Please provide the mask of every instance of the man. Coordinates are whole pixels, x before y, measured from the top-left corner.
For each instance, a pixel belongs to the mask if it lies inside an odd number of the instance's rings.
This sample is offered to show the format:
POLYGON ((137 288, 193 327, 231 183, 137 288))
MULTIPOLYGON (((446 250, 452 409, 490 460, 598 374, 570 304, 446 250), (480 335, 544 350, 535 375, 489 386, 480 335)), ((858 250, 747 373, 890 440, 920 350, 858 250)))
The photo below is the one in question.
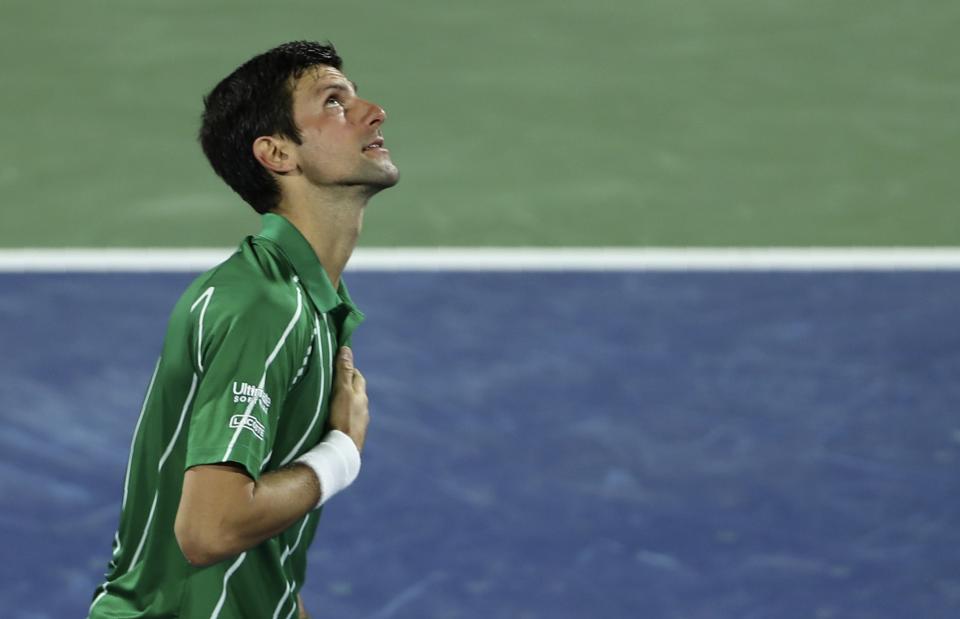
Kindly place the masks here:
POLYGON ((399 175, 380 134, 386 115, 382 107, 358 97, 356 86, 341 73, 341 61, 332 45, 294 41, 254 57, 223 80, 207 95, 199 141, 214 170, 264 218, 261 234, 247 238, 228 260, 195 280, 176 305, 134 434, 124 486, 120 521, 106 582, 97 589, 88 615, 92 618, 146 617, 231 618, 307 617, 299 593, 305 575, 307 550, 314 536, 322 504, 351 483, 358 473, 368 419, 365 379, 353 364, 349 337, 364 316, 354 306, 340 276, 360 235, 365 205, 374 194, 397 183, 399 175))

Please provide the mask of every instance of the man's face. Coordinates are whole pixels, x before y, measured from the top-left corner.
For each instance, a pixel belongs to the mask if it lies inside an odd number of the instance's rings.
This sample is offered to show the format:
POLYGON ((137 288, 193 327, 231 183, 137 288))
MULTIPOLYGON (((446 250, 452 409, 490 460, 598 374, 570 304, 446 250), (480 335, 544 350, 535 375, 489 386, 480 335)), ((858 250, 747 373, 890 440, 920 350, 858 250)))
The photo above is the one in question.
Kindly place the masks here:
POLYGON ((358 96, 354 85, 339 70, 321 65, 307 70, 297 81, 293 93, 293 118, 301 133, 301 144, 296 147, 299 166, 303 174, 312 184, 320 186, 365 186, 377 191, 394 185, 398 181, 399 173, 383 143, 381 129, 387 115, 381 107, 358 96))

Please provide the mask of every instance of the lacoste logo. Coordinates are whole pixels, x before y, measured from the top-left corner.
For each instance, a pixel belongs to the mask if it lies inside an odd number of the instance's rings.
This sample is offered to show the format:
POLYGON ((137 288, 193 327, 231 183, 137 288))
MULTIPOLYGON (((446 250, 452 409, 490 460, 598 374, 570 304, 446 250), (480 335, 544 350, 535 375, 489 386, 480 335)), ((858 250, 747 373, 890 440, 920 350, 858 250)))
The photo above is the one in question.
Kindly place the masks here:
POLYGON ((235 381, 232 386, 233 400, 236 403, 244 403, 253 401, 257 401, 260 407, 264 413, 268 413, 271 402, 271 399, 263 389, 244 382, 239 383, 235 381))
POLYGON ((229 428, 238 428, 243 422, 243 428, 252 431, 257 438, 262 441, 264 439, 265 427, 255 418, 248 415, 246 416, 239 414, 232 416, 229 422, 229 428))

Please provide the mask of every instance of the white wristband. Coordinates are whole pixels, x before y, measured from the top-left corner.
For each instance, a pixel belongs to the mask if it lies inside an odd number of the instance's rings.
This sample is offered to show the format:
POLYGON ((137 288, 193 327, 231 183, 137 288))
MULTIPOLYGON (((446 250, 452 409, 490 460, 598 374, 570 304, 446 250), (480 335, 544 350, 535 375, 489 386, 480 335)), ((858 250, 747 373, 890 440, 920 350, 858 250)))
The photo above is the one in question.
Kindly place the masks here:
POLYGON ((350 485, 358 476, 361 464, 360 454, 354 441, 346 434, 338 430, 331 430, 320 443, 294 461, 306 465, 314 471, 320 483, 321 497, 314 509, 318 508, 337 493, 350 485))

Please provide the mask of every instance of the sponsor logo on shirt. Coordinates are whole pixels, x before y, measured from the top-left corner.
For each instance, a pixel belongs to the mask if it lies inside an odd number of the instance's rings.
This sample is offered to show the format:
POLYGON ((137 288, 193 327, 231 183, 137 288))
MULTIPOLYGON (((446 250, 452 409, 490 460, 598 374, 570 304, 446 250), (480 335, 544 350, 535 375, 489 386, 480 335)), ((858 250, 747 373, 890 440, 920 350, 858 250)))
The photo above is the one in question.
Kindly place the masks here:
POLYGON ((256 401, 264 413, 268 413, 271 402, 271 399, 263 389, 244 382, 235 382, 232 385, 233 399, 234 403, 244 403, 256 401))
POLYGON ((238 414, 230 418, 229 427, 234 428, 240 427, 241 423, 243 423, 243 428, 251 431, 261 442, 264 438, 265 428, 255 417, 238 414))

